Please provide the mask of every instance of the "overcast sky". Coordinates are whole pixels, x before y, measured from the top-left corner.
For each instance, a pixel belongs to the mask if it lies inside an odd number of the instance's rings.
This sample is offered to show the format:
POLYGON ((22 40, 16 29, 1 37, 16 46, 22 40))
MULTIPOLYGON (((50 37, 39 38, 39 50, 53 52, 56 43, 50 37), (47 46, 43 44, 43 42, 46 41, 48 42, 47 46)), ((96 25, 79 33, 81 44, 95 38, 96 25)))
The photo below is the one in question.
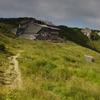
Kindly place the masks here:
POLYGON ((100 0, 0 0, 0 17, 33 17, 38 19, 52 21, 54 24, 59 25, 65 25, 75 27, 87 27, 95 29, 100 29, 100 0))

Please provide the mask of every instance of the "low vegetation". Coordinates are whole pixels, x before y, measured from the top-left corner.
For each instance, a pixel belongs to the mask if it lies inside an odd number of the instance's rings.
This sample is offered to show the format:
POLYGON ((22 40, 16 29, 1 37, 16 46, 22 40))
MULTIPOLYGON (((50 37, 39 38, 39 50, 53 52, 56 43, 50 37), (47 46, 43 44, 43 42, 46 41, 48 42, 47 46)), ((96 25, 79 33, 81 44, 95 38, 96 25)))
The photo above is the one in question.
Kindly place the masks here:
POLYGON ((89 48, 98 52, 100 52, 100 46, 96 44, 99 44, 100 42, 100 36, 97 35, 98 30, 97 32, 97 30, 92 30, 91 37, 91 39, 88 39, 88 37, 84 35, 81 31, 83 29, 79 28, 71 28, 66 26, 60 25, 62 26, 57 26, 60 28, 60 32, 59 37, 60 37, 66 40, 70 40, 76 43, 85 47, 89 48))
MULTIPOLYGON (((0 37, 1 41, 0 43, 4 48, 4 50, 0 51, 0 100, 100 100, 100 53, 97 52, 87 48, 81 46, 70 41, 68 41, 64 43, 55 43, 44 41, 32 41, 25 39, 20 38, 16 38, 15 35, 12 34, 8 32, 4 33, 6 32, 1 31, 0 33, 0 37), (20 56, 17 60, 19 61, 19 68, 21 72, 22 84, 22 89, 17 88, 13 89, 8 86, 10 85, 3 85, 1 80, 2 74, 6 71, 10 64, 8 58, 12 56, 12 55, 16 55, 19 51, 23 52, 20 52, 20 56), (94 57, 94 62, 88 62, 84 59, 84 55, 89 55, 94 57), (9 36, 7 35, 10 34, 9 36)), ((96 41, 92 41, 98 49, 99 47, 98 43, 94 43, 96 41)))
POLYGON ((1 52, 5 51, 5 47, 4 44, 0 44, 0 50, 1 52))

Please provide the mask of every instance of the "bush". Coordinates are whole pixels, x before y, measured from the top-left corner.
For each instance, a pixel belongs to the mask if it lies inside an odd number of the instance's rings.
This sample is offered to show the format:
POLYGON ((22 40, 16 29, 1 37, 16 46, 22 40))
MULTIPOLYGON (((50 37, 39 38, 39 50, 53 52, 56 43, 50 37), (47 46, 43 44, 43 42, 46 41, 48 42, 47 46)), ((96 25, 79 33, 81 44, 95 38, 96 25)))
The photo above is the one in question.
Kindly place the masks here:
POLYGON ((5 51, 5 45, 4 44, 0 44, 0 51, 5 51))

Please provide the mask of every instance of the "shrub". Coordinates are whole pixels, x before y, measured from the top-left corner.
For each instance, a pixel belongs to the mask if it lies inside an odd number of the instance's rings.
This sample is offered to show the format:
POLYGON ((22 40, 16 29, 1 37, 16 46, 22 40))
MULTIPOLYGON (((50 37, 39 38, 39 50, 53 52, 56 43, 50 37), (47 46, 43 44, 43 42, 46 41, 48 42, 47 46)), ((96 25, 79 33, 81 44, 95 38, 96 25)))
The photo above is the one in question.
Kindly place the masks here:
POLYGON ((0 51, 5 51, 5 45, 4 44, 0 44, 0 51))

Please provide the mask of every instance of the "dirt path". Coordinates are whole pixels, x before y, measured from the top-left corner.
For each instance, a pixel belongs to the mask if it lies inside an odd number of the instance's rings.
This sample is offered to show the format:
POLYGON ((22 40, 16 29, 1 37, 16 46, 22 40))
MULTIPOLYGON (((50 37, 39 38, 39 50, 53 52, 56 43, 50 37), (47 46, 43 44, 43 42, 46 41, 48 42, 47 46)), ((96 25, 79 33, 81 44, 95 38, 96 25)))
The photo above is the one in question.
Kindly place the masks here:
POLYGON ((17 58, 21 56, 20 55, 21 51, 19 51, 19 53, 13 56, 9 57, 9 62, 10 64, 7 70, 5 71, 3 80, 3 84, 8 86, 12 89, 16 89, 15 88, 19 89, 20 88, 21 89, 22 88, 22 84, 21 73, 19 68, 19 64, 17 58))
POLYGON ((15 87, 21 88, 22 86, 22 84, 21 73, 19 69, 19 64, 17 59, 20 55, 20 53, 16 54, 18 55, 12 56, 13 60, 12 58, 12 63, 14 64, 13 68, 15 69, 13 70, 16 75, 16 76, 12 84, 12 88, 15 87))

